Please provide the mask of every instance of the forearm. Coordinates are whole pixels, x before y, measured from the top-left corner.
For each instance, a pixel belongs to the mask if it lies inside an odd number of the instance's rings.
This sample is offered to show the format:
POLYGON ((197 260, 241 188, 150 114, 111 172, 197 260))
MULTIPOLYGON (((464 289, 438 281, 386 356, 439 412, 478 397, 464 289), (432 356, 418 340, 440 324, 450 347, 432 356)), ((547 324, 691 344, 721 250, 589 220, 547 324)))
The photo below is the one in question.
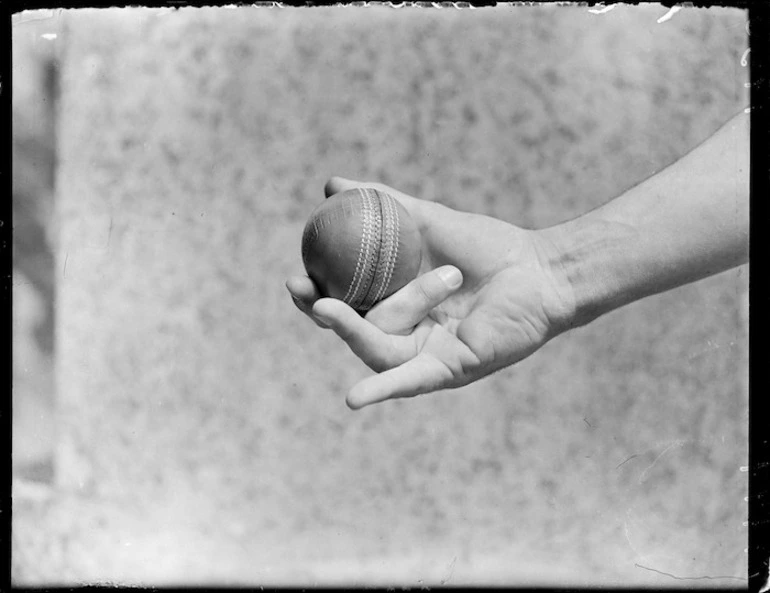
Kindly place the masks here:
POLYGON ((568 325, 580 326, 624 304, 721 272, 748 261, 749 208, 749 116, 742 113, 732 119, 706 141, 677 162, 601 207, 574 220, 542 231, 543 236, 554 245, 552 267, 565 279, 574 302, 573 316, 568 325))

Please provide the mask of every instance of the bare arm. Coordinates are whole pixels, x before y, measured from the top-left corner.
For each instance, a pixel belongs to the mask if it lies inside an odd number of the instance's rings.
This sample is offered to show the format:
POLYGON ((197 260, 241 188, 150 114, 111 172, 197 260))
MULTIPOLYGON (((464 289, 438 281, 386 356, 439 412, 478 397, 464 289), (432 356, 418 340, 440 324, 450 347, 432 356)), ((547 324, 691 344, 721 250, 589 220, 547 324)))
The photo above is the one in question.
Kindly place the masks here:
POLYGON ((707 277, 748 261, 749 227, 749 115, 741 113, 730 120, 712 136, 681 159, 603 206, 569 222, 541 231, 556 246, 551 264, 563 273, 574 296, 575 310, 570 326, 582 325, 607 312, 638 299, 707 277))

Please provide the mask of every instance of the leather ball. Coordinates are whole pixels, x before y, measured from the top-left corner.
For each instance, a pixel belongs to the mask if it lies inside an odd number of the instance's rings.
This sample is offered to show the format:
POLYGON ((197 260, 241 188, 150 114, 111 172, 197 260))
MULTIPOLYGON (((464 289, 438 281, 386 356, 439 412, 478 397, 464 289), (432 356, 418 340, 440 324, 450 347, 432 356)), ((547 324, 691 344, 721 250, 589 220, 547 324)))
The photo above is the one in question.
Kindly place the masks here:
POLYGON ((357 188, 335 194, 327 199, 311 213, 304 229, 302 240, 302 258, 306 270, 324 296, 340 299, 360 313, 364 313, 377 303, 403 287, 418 275, 421 262, 421 238, 416 224, 404 207, 393 196, 371 188, 357 188))

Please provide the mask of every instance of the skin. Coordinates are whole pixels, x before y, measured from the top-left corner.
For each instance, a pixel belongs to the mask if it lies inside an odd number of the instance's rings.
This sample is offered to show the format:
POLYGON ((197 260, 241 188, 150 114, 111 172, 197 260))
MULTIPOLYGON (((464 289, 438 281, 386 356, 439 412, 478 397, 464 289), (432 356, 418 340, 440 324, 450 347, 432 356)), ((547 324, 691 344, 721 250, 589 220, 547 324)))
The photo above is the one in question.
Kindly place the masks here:
POLYGON ((293 276, 285 283, 297 307, 321 327, 333 330, 363 362, 377 373, 354 385, 345 400, 352 410, 390 399, 408 397, 466 385, 523 359, 555 337, 630 302, 748 263, 749 201, 749 116, 741 112, 695 149, 670 166, 601 207, 571 221, 541 230, 525 229, 491 217, 457 211, 437 203, 420 200, 388 186, 333 177, 325 186, 326 197, 354 187, 373 187, 394 195, 404 206, 420 227, 424 259, 418 278, 370 310, 363 318, 341 301, 322 297, 308 276, 293 276))

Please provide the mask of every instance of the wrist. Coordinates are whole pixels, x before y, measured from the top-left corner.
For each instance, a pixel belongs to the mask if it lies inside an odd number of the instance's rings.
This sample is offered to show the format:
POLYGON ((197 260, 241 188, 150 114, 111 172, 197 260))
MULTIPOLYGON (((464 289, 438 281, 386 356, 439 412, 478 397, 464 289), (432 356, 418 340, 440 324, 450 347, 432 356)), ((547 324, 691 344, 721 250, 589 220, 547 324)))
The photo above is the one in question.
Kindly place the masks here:
POLYGON ((568 309, 570 315, 562 321, 567 330, 582 326, 625 303, 629 293, 623 290, 622 262, 626 260, 624 252, 636 242, 637 231, 631 226, 617 222, 587 216, 538 231, 543 241, 550 245, 548 265, 562 293, 572 303, 568 309))
POLYGON ((543 291, 543 309, 548 320, 550 329, 549 339, 580 325, 578 318, 579 303, 569 266, 563 254, 567 246, 567 238, 563 228, 553 227, 546 229, 525 231, 531 234, 531 242, 535 248, 535 252, 546 278, 544 286, 548 288, 543 291))

